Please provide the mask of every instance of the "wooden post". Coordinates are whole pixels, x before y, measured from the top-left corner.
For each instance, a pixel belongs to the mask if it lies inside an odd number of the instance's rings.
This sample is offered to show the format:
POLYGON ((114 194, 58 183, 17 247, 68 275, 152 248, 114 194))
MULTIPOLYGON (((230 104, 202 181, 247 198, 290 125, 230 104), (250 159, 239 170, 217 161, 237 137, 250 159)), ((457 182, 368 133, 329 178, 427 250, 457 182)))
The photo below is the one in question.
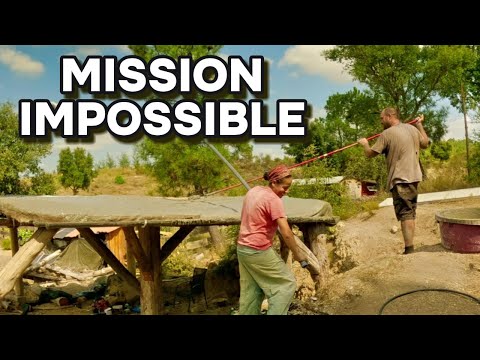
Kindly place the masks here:
POLYGON ((143 249, 143 251, 150 264, 150 272, 143 271, 140 267, 141 274, 140 278, 141 290, 140 300, 141 304, 141 312, 145 315, 156 315, 163 314, 164 308, 163 302, 162 283, 161 263, 160 259, 161 255, 160 240, 160 231, 159 227, 148 226, 139 229, 139 239, 143 249))
POLYGON ((130 273, 132 273, 136 278, 136 262, 132 246, 126 237, 125 230, 123 230, 125 235, 126 251, 127 267, 130 273))
MULTIPOLYGON (((13 227, 9 228, 11 242, 11 246, 12 258, 19 251, 18 230, 18 226, 15 226, 15 222, 13 219, 13 227)), ((21 305, 23 305, 25 299, 24 297, 24 293, 23 278, 22 274, 21 274, 16 281, 14 286, 14 290, 17 297, 18 303, 21 305)))
POLYGON ((0 299, 2 299, 6 294, 12 290, 18 277, 22 275, 35 258, 52 238, 58 230, 58 228, 51 229, 39 228, 32 236, 30 240, 20 248, 0 272, 0 299))
POLYGON ((125 238, 129 247, 129 249, 134 256, 142 273, 150 273, 152 272, 150 260, 145 253, 138 237, 137 236, 133 227, 125 227, 123 229, 125 234, 125 238))
POLYGON ((328 274, 329 268, 329 264, 328 255, 326 247, 326 239, 327 227, 325 224, 315 223, 309 223, 305 224, 302 224, 301 228, 303 233, 303 236, 310 245, 311 250, 318 262, 320 271, 314 277, 312 273, 312 278, 315 282, 316 290, 320 289, 325 283, 326 278, 328 274))

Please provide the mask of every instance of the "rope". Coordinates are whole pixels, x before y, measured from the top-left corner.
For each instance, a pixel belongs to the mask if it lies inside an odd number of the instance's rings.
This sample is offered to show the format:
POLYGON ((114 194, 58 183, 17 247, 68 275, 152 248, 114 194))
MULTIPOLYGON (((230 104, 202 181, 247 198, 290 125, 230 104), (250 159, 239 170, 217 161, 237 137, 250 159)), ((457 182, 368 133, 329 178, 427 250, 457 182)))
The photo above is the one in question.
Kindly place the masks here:
POLYGON ((454 290, 449 289, 437 288, 434 288, 430 289, 419 289, 406 292, 395 296, 386 301, 379 310, 378 315, 382 315, 383 311, 387 305, 393 301, 394 300, 407 295, 418 292, 427 291, 448 292, 463 296, 464 296, 471 299, 480 305, 480 299, 477 298, 469 294, 454 290))

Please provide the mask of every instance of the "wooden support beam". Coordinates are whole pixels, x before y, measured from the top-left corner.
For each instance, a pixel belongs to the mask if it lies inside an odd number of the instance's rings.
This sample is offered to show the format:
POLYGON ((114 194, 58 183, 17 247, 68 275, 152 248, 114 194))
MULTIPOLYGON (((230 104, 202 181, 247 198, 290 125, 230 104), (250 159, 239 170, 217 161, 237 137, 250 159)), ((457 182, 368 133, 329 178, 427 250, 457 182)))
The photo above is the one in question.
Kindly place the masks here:
MULTIPOLYGON (((18 232, 18 228, 19 227, 13 226, 9 228, 12 257, 19 251, 20 245, 19 247, 18 232)), ((14 287, 16 296, 20 299, 19 303, 23 306, 24 292, 24 288, 22 278, 22 274, 20 274, 15 283, 14 287)), ((14 222, 15 221, 12 221, 14 226, 14 222)))
POLYGON ((0 227, 9 227, 9 228, 14 226, 13 223, 13 219, 9 218, 0 217, 0 227))
POLYGON ((195 228, 196 225, 186 225, 181 227, 164 245, 163 244, 160 260, 163 263, 168 257, 185 238, 185 237, 189 235, 191 231, 195 228))
POLYGON ((302 224, 301 228, 305 242, 310 244, 311 250, 318 264, 314 272, 310 271, 312 278, 315 282, 316 291, 320 288, 325 285, 326 280, 329 270, 329 264, 328 255, 326 247, 326 240, 327 228, 326 224, 314 223, 302 224))
POLYGON ((141 288, 141 295, 140 300, 143 315, 158 315, 163 313, 164 309, 163 303, 161 262, 160 259, 161 254, 160 241, 160 231, 159 227, 147 226, 139 229, 139 239, 144 252, 149 258, 151 265, 152 272, 150 273, 141 272, 140 280, 141 288))
POLYGON ((137 263, 133 252, 131 244, 126 240, 126 253, 127 267, 130 273, 132 273, 135 277, 136 275, 136 263, 137 263))
POLYGON ((154 293, 153 300, 156 305, 156 314, 164 314, 163 286, 162 281, 162 263, 160 259, 162 250, 161 251, 160 228, 158 227, 151 227, 150 233, 151 249, 151 261, 153 268, 153 274, 154 293))
POLYGON ((30 240, 22 246, 19 250, 10 260, 0 272, 0 299, 2 299, 6 294, 12 290, 18 277, 22 275, 32 262, 45 246, 53 237, 58 230, 57 228, 51 229, 39 228, 32 236, 30 240))
POLYGON ((138 263, 138 265, 142 272, 148 273, 152 273, 152 266, 149 257, 147 257, 146 253, 143 248, 137 236, 133 227, 123 227, 124 232, 126 241, 132 251, 134 256, 138 263))
POLYGON ((77 228, 77 229, 81 235, 92 247, 122 279, 130 285, 136 290, 140 291, 140 285, 138 281, 115 256, 102 241, 98 239, 90 228, 77 228))

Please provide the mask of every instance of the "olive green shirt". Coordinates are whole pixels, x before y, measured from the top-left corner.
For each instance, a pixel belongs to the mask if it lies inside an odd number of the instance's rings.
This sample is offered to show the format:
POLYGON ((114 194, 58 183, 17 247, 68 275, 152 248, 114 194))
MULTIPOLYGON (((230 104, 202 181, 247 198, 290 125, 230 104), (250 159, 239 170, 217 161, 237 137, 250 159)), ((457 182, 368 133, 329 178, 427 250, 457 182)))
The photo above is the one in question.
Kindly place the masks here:
POLYGON ((400 123, 383 131, 376 142, 371 149, 379 154, 384 153, 385 155, 388 172, 387 184, 390 191, 396 183, 410 183, 419 182, 423 179, 419 161, 420 143, 421 135, 417 128, 409 124, 400 123))

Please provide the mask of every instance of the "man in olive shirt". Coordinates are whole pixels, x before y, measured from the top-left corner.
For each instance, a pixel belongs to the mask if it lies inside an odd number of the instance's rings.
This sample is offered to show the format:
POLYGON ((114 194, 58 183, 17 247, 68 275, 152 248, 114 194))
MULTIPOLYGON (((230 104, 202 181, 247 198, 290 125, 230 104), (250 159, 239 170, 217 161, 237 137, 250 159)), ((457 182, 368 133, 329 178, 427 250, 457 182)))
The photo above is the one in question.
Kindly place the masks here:
POLYGON ((412 253, 414 249, 414 239, 416 210, 418 193, 417 188, 418 184, 422 179, 422 172, 420 167, 419 156, 420 148, 428 148, 429 140, 422 123, 424 119, 423 115, 416 118, 416 122, 412 125, 403 123, 399 120, 397 110, 393 108, 385 108, 381 113, 381 120, 384 130, 374 145, 370 147, 367 138, 362 138, 357 142, 364 147, 365 156, 369 158, 374 157, 380 154, 385 154, 388 173, 387 185, 392 194, 396 218, 400 221, 405 245, 404 254, 412 253))

